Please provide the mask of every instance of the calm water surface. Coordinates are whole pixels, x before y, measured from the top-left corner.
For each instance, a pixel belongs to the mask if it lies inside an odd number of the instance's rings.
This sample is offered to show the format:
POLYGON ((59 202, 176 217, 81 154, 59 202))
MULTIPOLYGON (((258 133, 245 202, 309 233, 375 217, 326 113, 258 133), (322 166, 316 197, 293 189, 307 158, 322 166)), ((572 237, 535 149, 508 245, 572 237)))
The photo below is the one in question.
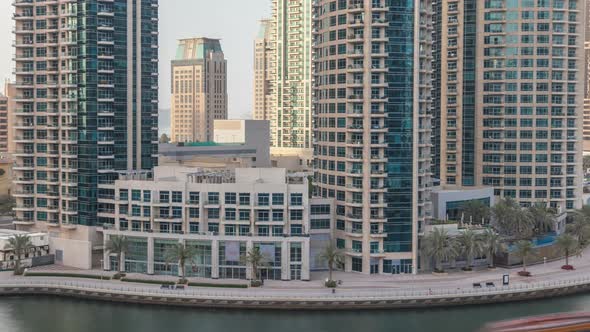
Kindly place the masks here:
POLYGON ((352 331, 375 332, 410 331, 475 331, 485 322, 529 315, 536 315, 554 312, 590 310, 590 294, 544 301, 445 309, 417 310, 323 312, 279 312, 257 311, 212 310, 131 305, 46 297, 0 298, 0 332, 117 332, 121 331, 166 332, 196 331, 201 332, 251 332, 335 332, 352 331))

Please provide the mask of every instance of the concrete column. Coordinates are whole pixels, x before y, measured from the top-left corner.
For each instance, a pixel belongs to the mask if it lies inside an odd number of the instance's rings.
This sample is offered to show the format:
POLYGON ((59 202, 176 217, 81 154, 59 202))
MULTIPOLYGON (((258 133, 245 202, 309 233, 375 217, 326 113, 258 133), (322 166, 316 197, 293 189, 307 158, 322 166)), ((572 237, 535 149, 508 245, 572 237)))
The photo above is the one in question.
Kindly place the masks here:
POLYGON ((211 275, 212 279, 218 279, 219 277, 219 242, 216 238, 211 241, 211 256, 212 270, 211 275))
MULTIPOLYGON (((247 264, 246 271, 246 279, 251 280, 256 277, 253 274, 253 272, 250 264, 247 264)), ((252 240, 248 240, 246 243, 246 255, 251 251, 253 247, 253 243, 252 240)))
POLYGON ((152 275, 154 274, 154 238, 150 236, 147 239, 147 255, 148 259, 147 268, 147 274, 152 275))
MULTIPOLYGON (((177 274, 178 274, 178 277, 181 277, 181 273, 180 262, 179 262, 177 274)), ((184 245, 185 245, 185 240, 183 238, 179 238, 179 244, 184 245)), ((186 275, 186 270, 185 273, 186 275)))
POLYGON ((290 242, 288 242, 284 241, 283 243, 282 241, 281 254, 281 280, 286 281, 290 280, 290 247, 290 242))
POLYGON ((302 248, 301 275, 301 279, 304 281, 309 281, 310 279, 310 245, 309 238, 301 243, 302 248))
MULTIPOLYGON (((109 271, 110 269, 110 255, 109 255, 107 250, 103 249, 103 268, 105 271, 109 271)), ((106 245, 108 241, 108 237, 106 234, 103 239, 103 242, 104 248, 106 248, 106 245)))

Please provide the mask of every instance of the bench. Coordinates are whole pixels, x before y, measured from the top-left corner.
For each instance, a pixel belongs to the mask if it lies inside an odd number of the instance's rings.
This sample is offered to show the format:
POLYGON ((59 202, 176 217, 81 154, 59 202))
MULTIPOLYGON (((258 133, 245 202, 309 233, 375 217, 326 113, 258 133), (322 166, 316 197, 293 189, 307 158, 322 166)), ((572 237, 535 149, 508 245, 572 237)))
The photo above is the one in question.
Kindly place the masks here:
POLYGON ((486 287, 495 287, 495 286, 494 282, 486 282, 486 287))
POLYGON ((170 285, 166 284, 162 284, 161 287, 161 289, 170 289, 170 285))
POLYGON ((473 283, 473 288, 481 288, 482 287, 481 283, 473 283))
POLYGON ((179 290, 184 290, 185 288, 185 286, 183 285, 176 285, 176 289, 179 290))

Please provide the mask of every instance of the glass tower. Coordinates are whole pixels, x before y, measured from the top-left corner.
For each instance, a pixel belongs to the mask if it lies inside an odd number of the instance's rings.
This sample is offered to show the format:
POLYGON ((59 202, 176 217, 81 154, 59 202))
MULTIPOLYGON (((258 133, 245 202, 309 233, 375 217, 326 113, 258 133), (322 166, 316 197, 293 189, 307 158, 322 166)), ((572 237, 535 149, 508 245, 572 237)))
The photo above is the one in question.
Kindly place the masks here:
POLYGON ((336 245, 346 251, 345 270, 366 273, 415 273, 417 269, 418 232, 421 226, 431 215, 430 189, 431 185, 431 91, 432 7, 430 1, 372 0, 327 1, 321 0, 316 3, 316 30, 315 97, 317 101, 315 111, 315 179, 317 195, 336 198, 336 245))
POLYGON ((17 224, 21 226, 40 226, 44 223, 49 226, 73 229, 77 225, 93 226, 110 221, 99 218, 99 210, 115 208, 107 203, 100 202, 100 198, 114 198, 114 182, 120 172, 152 169, 157 164, 158 0, 49 0, 45 1, 15 0, 15 73, 16 78, 15 115, 15 142, 16 146, 15 187, 17 224))

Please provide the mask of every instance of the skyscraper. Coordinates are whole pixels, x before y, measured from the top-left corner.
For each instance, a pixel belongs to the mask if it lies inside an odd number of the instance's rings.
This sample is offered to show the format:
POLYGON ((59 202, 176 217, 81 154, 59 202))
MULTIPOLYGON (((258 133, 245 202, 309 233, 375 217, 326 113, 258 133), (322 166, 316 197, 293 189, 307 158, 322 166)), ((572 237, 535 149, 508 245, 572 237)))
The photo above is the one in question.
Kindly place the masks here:
POLYGON ((269 68, 271 75, 270 82, 271 96, 270 114, 272 143, 272 147, 298 150, 312 148, 312 70, 313 66, 312 27, 312 0, 272 0, 273 11, 270 27, 271 49, 270 56, 271 60, 269 68))
POLYGON ((590 4, 586 0, 586 7, 585 34, 584 50, 585 56, 585 64, 584 99, 584 109, 583 132, 583 137, 584 141, 583 146, 583 152, 590 152, 590 20, 590 4))
POLYGON ((77 225, 93 226, 110 220, 98 219, 99 209, 114 209, 111 203, 99 203, 99 198, 114 198, 114 182, 119 172, 151 169, 157 161, 158 0, 150 0, 44 1, 14 0, 16 81, 15 112, 15 140, 16 146, 15 189, 17 226, 62 227, 65 231, 75 229, 77 225))
POLYGON ((315 94, 317 101, 315 112, 315 182, 320 196, 336 198, 336 245, 346 251, 345 270, 366 273, 415 273, 417 269, 418 233, 424 221, 430 218, 430 164, 431 134, 430 123, 431 85, 432 9, 430 1, 357 0, 339 1, 319 0, 317 6, 316 33, 315 94))
POLYGON ((254 100, 253 119, 258 120, 271 120, 271 89, 270 91, 271 70, 270 65, 273 52, 270 36, 271 26, 271 21, 266 19, 260 21, 260 30, 254 42, 254 100))
POLYGON ((171 138, 172 142, 200 142, 213 141, 213 120, 227 119, 228 112, 227 81, 227 62, 224 57, 219 39, 201 38, 179 39, 176 57, 172 62, 172 79, 171 138))
POLYGON ((4 152, 8 152, 9 148, 9 134, 8 117, 9 119, 8 110, 8 104, 9 102, 8 97, 0 93, 0 153, 4 152))
POLYGON ((497 196, 514 198, 524 205, 546 201, 551 207, 570 210, 581 206, 583 101, 584 43, 582 35, 586 1, 572 0, 540 0, 482 1, 468 0, 454 1, 438 0, 436 44, 440 46, 436 51, 435 93, 439 93, 440 99, 435 108, 435 126, 441 134, 436 148, 440 153, 435 161, 442 184, 469 186, 485 185, 494 187, 497 196))

